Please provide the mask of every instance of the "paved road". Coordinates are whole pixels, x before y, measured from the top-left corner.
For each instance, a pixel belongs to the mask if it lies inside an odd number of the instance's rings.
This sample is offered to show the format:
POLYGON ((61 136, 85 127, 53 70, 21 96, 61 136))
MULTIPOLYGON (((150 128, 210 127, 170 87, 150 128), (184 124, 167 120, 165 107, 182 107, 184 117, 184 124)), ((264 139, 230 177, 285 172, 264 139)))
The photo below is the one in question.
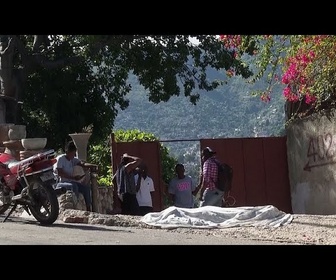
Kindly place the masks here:
POLYGON ((132 227, 120 227, 100 225, 67 223, 59 221, 50 226, 41 226, 37 221, 32 218, 10 217, 7 221, 3 223, 4 216, 0 214, 0 245, 252 245, 281 244, 274 242, 275 243, 251 240, 222 238, 222 236, 200 234, 184 233, 162 229, 144 229, 132 227))

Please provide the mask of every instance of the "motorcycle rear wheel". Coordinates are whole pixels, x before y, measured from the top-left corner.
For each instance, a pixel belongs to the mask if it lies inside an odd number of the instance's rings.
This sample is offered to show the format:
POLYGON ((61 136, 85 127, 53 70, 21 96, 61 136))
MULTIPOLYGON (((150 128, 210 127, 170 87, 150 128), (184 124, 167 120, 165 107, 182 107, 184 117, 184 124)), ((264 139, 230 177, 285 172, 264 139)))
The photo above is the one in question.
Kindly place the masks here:
POLYGON ((32 203, 31 205, 27 205, 31 213, 35 218, 42 225, 49 225, 54 223, 58 217, 59 213, 59 203, 55 192, 51 184, 47 183, 43 183, 40 179, 32 179, 29 183, 31 187, 30 190, 30 196, 32 203))

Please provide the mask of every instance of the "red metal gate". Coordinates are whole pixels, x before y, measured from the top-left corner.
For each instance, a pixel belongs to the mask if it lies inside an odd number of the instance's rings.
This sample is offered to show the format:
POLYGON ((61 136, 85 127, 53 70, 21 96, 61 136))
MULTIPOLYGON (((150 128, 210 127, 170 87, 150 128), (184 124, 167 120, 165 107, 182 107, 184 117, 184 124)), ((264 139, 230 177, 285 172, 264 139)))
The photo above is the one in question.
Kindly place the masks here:
MULTIPOLYGON (((235 198, 236 202, 234 206, 257 206, 270 204, 287 213, 292 213, 288 172, 287 156, 286 137, 260 137, 256 138, 235 138, 213 139, 200 139, 200 150, 208 146, 216 151, 218 159, 226 162, 232 166, 234 171, 233 184, 232 191, 229 193, 235 198)), ((162 179, 162 173, 160 157, 160 141, 146 142, 139 141, 135 142, 120 142, 116 143, 112 134, 112 157, 113 171, 115 172, 122 154, 126 152, 141 157, 148 166, 148 173, 153 179, 155 188, 153 204, 154 211, 159 211, 163 210, 163 202, 164 184, 162 179)), ((118 213, 120 206, 115 187, 114 192, 114 210, 118 213)))
MULTIPOLYGON (((128 154, 136 156, 142 158, 144 162, 148 168, 148 175, 153 179, 154 185, 155 190, 153 198, 153 210, 158 212, 163 210, 163 186, 161 173, 160 150, 160 143, 157 141, 145 142, 141 141, 129 142, 115 142, 112 134, 112 158, 113 174, 115 173, 118 165, 120 161, 122 155, 127 152, 128 154)), ((120 213, 120 202, 117 196, 117 190, 115 187, 113 191, 114 196, 114 200, 113 207, 115 213, 120 213)))
POLYGON ((235 206, 251 206, 266 205, 270 204, 287 213, 292 213, 290 193, 290 187, 288 175, 286 137, 263 137, 258 138, 240 138, 218 139, 200 139, 201 150, 208 146, 215 151, 217 158, 229 164, 233 167, 234 172, 232 189, 230 193, 236 200, 235 206))

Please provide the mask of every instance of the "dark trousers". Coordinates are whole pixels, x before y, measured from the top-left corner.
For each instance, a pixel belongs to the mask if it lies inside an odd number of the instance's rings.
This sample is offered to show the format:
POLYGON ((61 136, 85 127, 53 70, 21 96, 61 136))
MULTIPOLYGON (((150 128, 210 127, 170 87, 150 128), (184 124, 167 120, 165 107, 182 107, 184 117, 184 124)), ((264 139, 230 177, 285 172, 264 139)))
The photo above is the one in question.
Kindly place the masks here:
POLYGON ((139 208, 140 212, 139 212, 140 214, 139 215, 143 216, 147 214, 148 213, 153 212, 153 207, 147 206, 140 206, 139 208))
POLYGON ((139 209, 138 200, 137 202, 136 194, 124 193, 123 196, 123 200, 121 203, 121 207, 122 213, 120 214, 129 215, 138 215, 140 214, 139 209))

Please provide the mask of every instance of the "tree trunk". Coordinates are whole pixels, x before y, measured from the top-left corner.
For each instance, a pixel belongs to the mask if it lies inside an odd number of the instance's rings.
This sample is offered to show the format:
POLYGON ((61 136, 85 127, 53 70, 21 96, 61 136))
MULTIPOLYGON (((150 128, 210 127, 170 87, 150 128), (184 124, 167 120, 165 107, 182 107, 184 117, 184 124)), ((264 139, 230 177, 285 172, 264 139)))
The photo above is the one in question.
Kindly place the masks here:
MULTIPOLYGON (((42 67, 46 69, 50 69, 61 68, 73 64, 81 63, 81 57, 76 56, 70 57, 61 57, 55 60, 53 59, 49 60, 42 51, 46 50, 50 45, 48 35, 34 35, 34 40, 32 49, 33 54, 27 50, 25 44, 20 40, 19 36, 13 35, 0 35, 0 123, 16 123, 20 118, 19 114, 21 113, 20 101, 24 92, 24 86, 29 75, 35 71, 38 67, 42 67), (20 60, 20 68, 15 67, 14 61, 14 57, 17 58, 17 53, 20 60)), ((99 41, 97 51, 102 47, 99 41)))
POLYGON ((15 46, 13 39, 3 34, 0 38, 0 100, 0 119, 1 123, 16 123, 17 118, 18 96, 18 82, 14 68, 13 63, 13 58, 14 54, 15 46))

